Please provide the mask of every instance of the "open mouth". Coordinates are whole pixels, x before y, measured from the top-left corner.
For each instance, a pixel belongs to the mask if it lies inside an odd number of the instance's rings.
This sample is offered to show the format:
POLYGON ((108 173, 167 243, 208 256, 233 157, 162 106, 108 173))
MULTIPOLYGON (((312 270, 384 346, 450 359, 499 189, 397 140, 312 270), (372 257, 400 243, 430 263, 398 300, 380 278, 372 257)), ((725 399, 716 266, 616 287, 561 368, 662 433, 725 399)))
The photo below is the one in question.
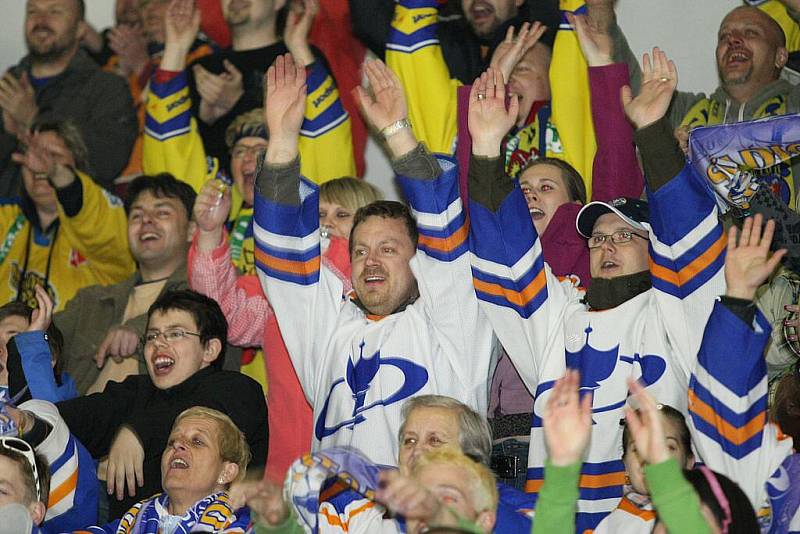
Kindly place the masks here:
POLYGON ((187 469, 190 467, 188 463, 183 459, 178 457, 174 458, 173 458, 169 465, 170 469, 187 469))
POLYGON ((153 241, 160 239, 160 235, 158 233, 152 232, 145 232, 141 234, 140 233, 139 240, 140 242, 144 242, 153 241))
POLYGON ((750 55, 744 51, 734 51, 729 53, 727 57, 726 65, 730 66, 745 63, 750 61, 750 55))
POLYGON ((487 20, 493 16, 494 11, 491 5, 484 2, 475 2, 470 9, 470 14, 474 22, 483 22, 487 20))
POLYGON ((380 284, 384 282, 385 282, 385 276, 379 275, 369 275, 364 278, 364 280, 367 285, 368 286, 380 284))
POLYGON ((615 262, 610 260, 606 260, 601 263, 601 270, 611 270, 619 267, 619 265, 615 262))
POLYGON ((162 354, 157 354, 153 360, 153 366, 154 374, 161 376, 165 375, 169 373, 173 367, 175 363, 174 359, 166 355, 162 354))
POLYGON ((545 217, 545 213, 540 209, 534 207, 529 209, 530 214, 533 220, 537 221, 542 219, 545 217))

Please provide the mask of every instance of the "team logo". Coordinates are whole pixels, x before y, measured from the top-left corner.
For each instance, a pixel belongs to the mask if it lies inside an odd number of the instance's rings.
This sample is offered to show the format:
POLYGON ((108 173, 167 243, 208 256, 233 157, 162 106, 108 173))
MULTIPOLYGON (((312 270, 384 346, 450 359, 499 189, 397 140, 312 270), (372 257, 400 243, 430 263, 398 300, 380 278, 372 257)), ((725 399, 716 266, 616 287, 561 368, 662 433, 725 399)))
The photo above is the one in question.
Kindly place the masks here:
POLYGON ((359 346, 359 358, 354 365, 352 356, 348 357, 346 375, 333 382, 323 407, 315 425, 315 435, 318 440, 331 436, 343 428, 352 429, 366 420, 365 413, 379 406, 388 406, 406 399, 419 391, 428 382, 428 373, 426 369, 406 359, 393 357, 382 358, 379 349, 368 358, 364 358, 363 353, 365 343, 362 341, 359 346), (400 379, 398 388, 386 398, 379 398, 366 402, 373 380, 380 374, 387 374, 388 380, 388 373, 394 373, 400 379), (352 409, 348 417, 341 421, 335 422, 330 426, 326 426, 328 410, 332 402, 337 405, 352 403, 352 409))
MULTIPOLYGON (((589 342, 589 337, 593 330, 590 325, 585 329, 586 339, 584 346, 579 350, 575 352, 566 351, 566 364, 567 368, 579 370, 581 375, 580 392, 594 392, 600 388, 603 382, 609 379, 616 369, 619 362, 639 366, 641 373, 640 380, 645 386, 652 385, 660 379, 666 370, 666 361, 660 356, 649 354, 645 355, 635 354, 630 356, 619 354, 619 345, 604 351, 592 347, 589 342)), ((597 414, 616 410, 624 406, 627 399, 627 394, 621 399, 611 402, 603 401, 596 396, 593 400, 593 414, 597 414)), ((539 385, 535 395, 537 399, 544 393, 554 387, 556 381, 548 381, 539 385)), ((534 413, 533 420, 533 426, 541 426, 541 419, 538 413, 534 413)))

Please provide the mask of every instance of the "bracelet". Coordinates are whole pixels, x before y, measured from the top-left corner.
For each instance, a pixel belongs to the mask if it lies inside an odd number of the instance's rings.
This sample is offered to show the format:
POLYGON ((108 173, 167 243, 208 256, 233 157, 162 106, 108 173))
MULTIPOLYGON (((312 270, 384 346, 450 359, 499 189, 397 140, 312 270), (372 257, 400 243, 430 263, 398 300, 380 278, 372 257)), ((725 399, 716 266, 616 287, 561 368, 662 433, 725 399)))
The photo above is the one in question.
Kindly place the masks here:
POLYGON ((394 135, 403 129, 407 128, 411 128, 411 124, 407 118, 403 118, 383 128, 380 133, 384 140, 388 140, 388 138, 394 135))

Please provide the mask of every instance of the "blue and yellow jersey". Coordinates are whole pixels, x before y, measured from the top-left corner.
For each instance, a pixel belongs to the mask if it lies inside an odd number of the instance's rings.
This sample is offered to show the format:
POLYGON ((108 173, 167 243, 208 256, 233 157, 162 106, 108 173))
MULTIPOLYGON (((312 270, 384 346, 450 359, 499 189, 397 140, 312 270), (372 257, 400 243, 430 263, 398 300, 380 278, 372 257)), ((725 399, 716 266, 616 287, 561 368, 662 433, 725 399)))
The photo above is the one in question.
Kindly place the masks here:
POLYGON ((8 200, 0 203, 0 288, 0 301, 7 302, 18 299, 32 307, 37 307, 34 291, 36 285, 42 285, 53 299, 56 311, 60 311, 79 289, 94 284, 108 285, 122 281, 134 272, 135 266, 128 248, 127 233, 127 220, 122 201, 96 184, 90 177, 79 171, 76 175, 82 186, 82 203, 80 211, 72 217, 68 216, 59 203, 57 229, 51 232, 44 232, 30 222, 23 211, 21 199, 8 200))
MULTIPOLYGON (((197 122, 191 113, 191 102, 187 75, 185 71, 165 81, 158 74, 152 79, 148 96, 144 146, 144 171, 148 174, 168 172, 191 185, 197 192, 208 179, 221 177, 223 172, 215 158, 207 157, 198 129, 197 122)), ((322 62, 318 61, 308 67, 307 80, 308 92, 305 117, 300 134, 299 147, 304 175, 318 183, 343 176, 355 176, 355 166, 352 148, 350 119, 341 102, 335 81, 322 62)), ((241 196, 235 189, 229 227, 232 239, 241 234, 241 244, 234 253, 234 261, 241 272, 251 274, 255 273, 252 234, 252 208, 242 205, 241 196)))

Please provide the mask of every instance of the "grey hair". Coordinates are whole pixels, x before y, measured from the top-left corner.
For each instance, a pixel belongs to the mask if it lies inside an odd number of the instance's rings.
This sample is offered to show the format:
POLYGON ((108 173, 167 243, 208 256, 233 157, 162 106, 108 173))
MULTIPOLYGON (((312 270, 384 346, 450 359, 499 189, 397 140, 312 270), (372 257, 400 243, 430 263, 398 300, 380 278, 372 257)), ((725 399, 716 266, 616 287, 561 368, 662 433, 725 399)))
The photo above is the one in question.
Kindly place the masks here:
POLYGON ((457 413, 459 432, 459 441, 463 454, 484 465, 489 466, 492 446, 491 432, 487 420, 467 405, 453 398, 440 395, 421 395, 407 400, 403 405, 401 412, 402 422, 397 439, 401 442, 407 419, 411 412, 418 408, 439 408, 451 410, 457 413))

